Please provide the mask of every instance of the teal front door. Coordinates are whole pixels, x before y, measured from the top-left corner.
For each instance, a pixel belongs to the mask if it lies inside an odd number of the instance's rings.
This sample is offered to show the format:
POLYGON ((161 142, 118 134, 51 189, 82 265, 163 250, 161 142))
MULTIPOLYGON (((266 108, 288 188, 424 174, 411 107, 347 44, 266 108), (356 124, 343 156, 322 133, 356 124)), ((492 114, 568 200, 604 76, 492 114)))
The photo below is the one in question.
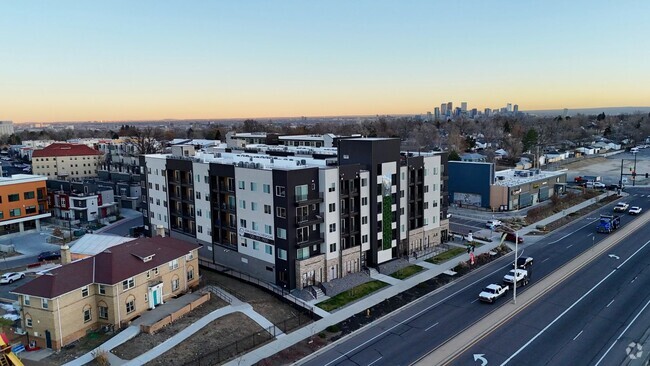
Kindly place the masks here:
POLYGON ((159 304, 160 304, 158 293, 159 291, 158 289, 154 289, 152 294, 153 300, 153 305, 156 306, 159 304))

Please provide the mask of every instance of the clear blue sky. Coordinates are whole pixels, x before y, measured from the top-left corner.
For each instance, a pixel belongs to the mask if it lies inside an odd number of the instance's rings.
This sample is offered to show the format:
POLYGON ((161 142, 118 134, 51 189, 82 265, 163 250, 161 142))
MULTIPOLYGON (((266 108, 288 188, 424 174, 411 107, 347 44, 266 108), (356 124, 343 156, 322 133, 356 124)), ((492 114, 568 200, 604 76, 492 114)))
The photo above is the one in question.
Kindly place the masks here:
POLYGON ((0 2, 0 120, 31 121, 98 120, 165 118, 209 118, 320 115, 423 113, 447 101, 467 101, 470 107, 502 107, 508 102, 518 103, 522 109, 536 109, 650 105, 650 21, 650 1, 194 1, 26 1, 0 2))

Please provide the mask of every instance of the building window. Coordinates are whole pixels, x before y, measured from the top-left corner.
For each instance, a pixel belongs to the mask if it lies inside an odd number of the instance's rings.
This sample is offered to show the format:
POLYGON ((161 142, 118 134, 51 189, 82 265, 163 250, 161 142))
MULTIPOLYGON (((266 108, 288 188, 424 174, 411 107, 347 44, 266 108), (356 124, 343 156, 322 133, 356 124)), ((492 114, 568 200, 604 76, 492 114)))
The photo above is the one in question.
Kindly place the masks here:
POLYGON ((10 217, 14 217, 22 215, 21 214, 21 209, 19 208, 15 208, 10 210, 10 217))
POLYGON ((366 234, 367 235, 363 235, 362 238, 362 243, 367 243, 368 241, 368 235, 366 234))
POLYGON ((238 181, 238 188, 241 190, 245 190, 245 181, 238 181))
POLYGON ((44 309, 48 309, 49 307, 48 299, 44 298, 41 299, 42 308, 44 309))
POLYGON ((311 256, 310 255, 309 247, 305 247, 307 248, 303 248, 297 249, 297 259, 300 260, 307 259, 311 256))
POLYGON ((32 321, 31 317, 27 316, 26 315, 25 322, 26 327, 30 327, 31 328, 33 324, 32 321))
POLYGON ((252 246, 254 250, 259 250, 259 243, 256 241, 252 241, 253 246, 252 244, 252 246))
POLYGON ((328 206, 329 213, 330 212, 335 212, 336 208, 335 207, 335 203, 330 203, 328 206))
POLYGON ((30 296, 24 295, 23 298, 23 304, 27 306, 30 306, 30 296))
POLYGON ((133 277, 128 279, 127 279, 122 282, 123 291, 125 291, 134 287, 135 286, 135 282, 133 277))
POLYGON ((285 197, 286 193, 285 191, 285 187, 283 186, 275 186, 276 196, 281 197, 285 197))
POLYGON ((257 202, 251 202, 251 211, 257 211, 257 208, 258 206, 257 202))
POLYGON ((269 194, 270 194, 271 191, 270 186, 269 184, 263 184, 263 192, 269 194))
POLYGON ((283 260, 287 260, 287 251, 279 248, 277 251, 278 258, 283 260))
POLYGON ((295 187, 295 198, 296 202, 307 200, 308 196, 308 187, 305 183, 305 185, 300 185, 295 187))
POLYGON ((429 187, 430 186, 426 185, 424 187, 424 193, 428 193, 429 191, 429 187))
POLYGON ((272 227, 269 225, 265 225, 265 233, 271 235, 272 235, 272 227))
POLYGON ((242 247, 247 247, 247 239, 243 239, 242 243, 241 244, 242 247))
POLYGON ((169 262, 169 269, 172 270, 178 269, 179 264, 178 263, 178 259, 175 259, 169 262))
POLYGON ((273 247, 270 245, 266 244, 265 247, 265 253, 271 255, 273 255, 273 247))
POLYGON ((368 218, 369 217, 365 216, 363 217, 362 218, 362 223, 363 225, 368 224, 368 218))
POLYGON ((102 305, 98 306, 98 315, 100 319, 108 319, 108 307, 106 306, 100 306, 102 305))
POLYGON ((252 230, 257 231, 259 230, 259 226, 257 222, 253 221, 252 222, 252 230))
POLYGON ((89 291, 88 286, 84 286, 84 288, 83 286, 81 290, 82 294, 82 297, 87 297, 89 295, 89 291))
POLYGON ((203 233, 203 229, 201 225, 198 225, 197 229, 198 233, 203 233))
POLYGON ((84 323, 91 321, 92 319, 91 309, 89 305, 88 307, 83 310, 83 315, 84 323))
POLYGON ((362 205, 364 206, 368 205, 368 197, 362 197, 362 205))
POLYGON ((243 209, 246 209, 246 202, 245 200, 241 200, 240 198, 239 203, 239 207, 243 209))
POLYGON ((158 276, 159 272, 158 267, 156 267, 152 269, 154 276, 158 276))
POLYGON ((335 232, 336 230, 336 225, 337 224, 333 223, 329 225, 329 232, 335 232))
POLYGON ((240 227, 245 228, 247 227, 247 221, 244 219, 240 219, 240 227))
POLYGON ((196 191, 196 199, 201 199, 201 193, 198 191, 196 191))
POLYGON ((264 208, 264 213, 267 214, 271 214, 272 210, 270 205, 266 205, 265 203, 264 208))
POLYGON ((253 192, 257 191, 257 183, 255 182, 251 182, 250 185, 250 190, 253 192))
POLYGON ((187 272, 187 281, 192 281, 194 278, 194 269, 191 267, 190 267, 187 272))
POLYGON ((328 192, 334 192, 335 190, 335 183, 331 183, 329 189, 328 187, 328 192))
POLYGON ((35 194, 34 191, 30 191, 28 192, 24 192, 24 199, 31 199, 35 198, 35 194))
POLYGON ((282 218, 286 218, 286 209, 283 207, 276 207, 276 216, 282 218))
POLYGON ((332 243, 329 245, 329 249, 330 253, 332 253, 336 251, 336 243, 332 243))
POLYGON ((277 228, 277 237, 282 239, 286 239, 286 230, 282 228, 277 228))
POLYGON ((8 197, 9 202, 15 202, 20 200, 19 195, 20 194, 9 194, 8 197))
POLYGON ((135 300, 133 297, 131 300, 126 303, 126 312, 127 314, 131 313, 135 311, 135 300))
POLYGON ((367 178, 362 178, 361 181, 361 186, 363 187, 367 186, 368 181, 367 178))
POLYGON ((180 282, 178 276, 175 276, 172 280, 171 282, 172 292, 177 291, 179 288, 179 284, 180 282))

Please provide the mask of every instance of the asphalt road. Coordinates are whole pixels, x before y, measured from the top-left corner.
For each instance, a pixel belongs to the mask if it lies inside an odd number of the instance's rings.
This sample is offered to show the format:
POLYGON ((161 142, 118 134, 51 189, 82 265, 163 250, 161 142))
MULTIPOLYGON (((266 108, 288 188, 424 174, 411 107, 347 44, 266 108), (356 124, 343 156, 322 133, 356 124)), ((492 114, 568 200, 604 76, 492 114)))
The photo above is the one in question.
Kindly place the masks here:
POLYGON ((454 365, 482 365, 482 360, 475 361, 474 354, 481 355, 491 364, 528 365, 620 365, 628 357, 626 349, 631 342, 640 342, 650 323, 650 270, 650 227, 646 226, 636 231, 620 244, 581 270, 557 288, 551 291, 457 358, 454 365))
MULTIPOLYGON (((503 276, 511 266, 512 255, 508 255, 461 278, 452 285, 382 319, 323 352, 303 364, 310 365, 408 365, 488 314, 500 303, 489 305, 478 302, 477 297, 481 289, 490 283, 501 283, 503 276)), ((547 275, 604 238, 604 234, 595 234, 595 225, 600 213, 611 213, 614 203, 552 233, 547 237, 532 244, 520 246, 520 254, 533 257, 535 261, 532 281, 547 275)), ((637 205, 650 210, 650 197, 645 196, 650 190, 642 196, 638 195, 624 199, 632 205, 637 205)), ((622 221, 623 225, 634 218, 625 216, 622 221)), ((527 291, 526 287, 518 289, 518 292, 527 291)))
POLYGON ((465 235, 469 233, 470 231, 475 232, 482 229, 486 229, 486 221, 475 220, 467 218, 456 217, 452 216, 450 220, 450 227, 452 232, 457 233, 461 233, 465 235))
POLYGON ((126 218, 116 225, 111 227, 101 233, 108 234, 112 234, 122 236, 128 236, 130 227, 143 225, 143 218, 140 214, 140 216, 133 218, 126 218))

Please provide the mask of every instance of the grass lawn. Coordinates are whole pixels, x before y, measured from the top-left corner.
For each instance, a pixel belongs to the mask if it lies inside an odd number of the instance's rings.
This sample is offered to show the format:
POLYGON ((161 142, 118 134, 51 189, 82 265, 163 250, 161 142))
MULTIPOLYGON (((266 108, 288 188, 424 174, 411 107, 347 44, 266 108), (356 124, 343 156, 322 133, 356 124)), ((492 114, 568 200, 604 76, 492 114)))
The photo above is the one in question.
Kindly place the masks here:
POLYGON ((363 284, 341 293, 316 305, 327 312, 340 308, 377 290, 387 286, 387 283, 376 280, 374 280, 363 284))
POLYGON ((431 263, 434 264, 439 264, 447 261, 463 253, 466 253, 466 248, 458 247, 454 247, 433 257, 426 260, 426 261, 431 263))
POLYGON ((412 276, 418 273, 423 270, 423 267, 421 267, 417 265, 410 265, 397 271, 389 275, 392 277, 402 280, 412 276))

